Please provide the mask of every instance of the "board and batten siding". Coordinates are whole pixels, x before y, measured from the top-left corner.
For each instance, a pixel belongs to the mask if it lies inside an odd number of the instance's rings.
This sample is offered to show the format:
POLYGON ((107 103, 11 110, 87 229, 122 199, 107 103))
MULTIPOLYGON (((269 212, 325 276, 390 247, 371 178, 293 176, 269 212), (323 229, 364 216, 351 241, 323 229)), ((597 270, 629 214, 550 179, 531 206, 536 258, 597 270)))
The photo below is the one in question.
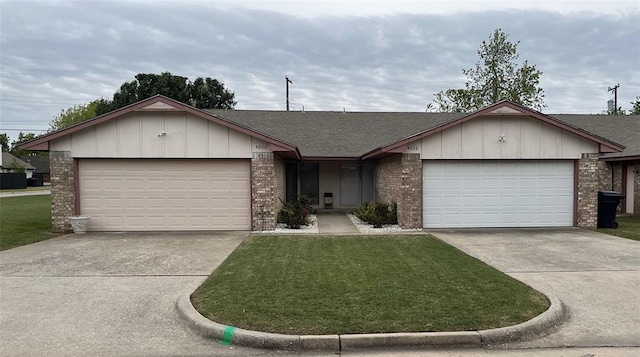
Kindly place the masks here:
POLYGON ((481 117, 447 129, 408 144, 406 148, 406 153, 420 153, 422 159, 579 159, 582 153, 599 153, 599 147, 597 143, 530 117, 516 116, 505 116, 503 117, 481 117))
POLYGON ((72 157, 83 158, 251 158, 253 152, 269 152, 269 145, 263 141, 218 124, 184 112, 135 112, 52 141, 51 151, 70 151, 72 157))

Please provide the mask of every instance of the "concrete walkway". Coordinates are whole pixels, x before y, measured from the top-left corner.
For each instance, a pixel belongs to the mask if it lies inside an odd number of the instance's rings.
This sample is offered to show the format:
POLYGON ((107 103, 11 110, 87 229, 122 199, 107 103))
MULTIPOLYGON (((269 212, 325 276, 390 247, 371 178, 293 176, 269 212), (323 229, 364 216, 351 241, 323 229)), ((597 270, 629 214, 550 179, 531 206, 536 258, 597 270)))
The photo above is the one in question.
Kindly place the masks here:
POLYGON ((361 234, 344 212, 317 212, 317 218, 319 234, 361 234))

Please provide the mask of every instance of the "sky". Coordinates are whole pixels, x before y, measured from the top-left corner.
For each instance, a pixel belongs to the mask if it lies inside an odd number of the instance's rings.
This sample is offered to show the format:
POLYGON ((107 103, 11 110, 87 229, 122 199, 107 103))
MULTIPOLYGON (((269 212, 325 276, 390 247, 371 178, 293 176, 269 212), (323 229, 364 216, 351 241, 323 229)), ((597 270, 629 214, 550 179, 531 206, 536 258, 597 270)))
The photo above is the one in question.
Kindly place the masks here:
POLYGON ((285 110, 285 75, 291 79, 290 92, 291 110, 401 111, 424 112, 434 93, 451 88, 463 88, 466 80, 461 70, 474 67, 478 60, 477 49, 497 27, 509 34, 509 40, 518 43, 519 62, 526 60, 543 72, 540 84, 545 93, 546 113, 603 113, 612 94, 608 89, 618 84, 618 105, 627 110, 640 92, 640 1, 530 1, 511 0, 477 1, 231 1, 37 1, 25 0, 0 0, 0 131, 15 139, 19 131, 43 133, 60 110, 103 97, 109 99, 122 83, 132 80, 137 73, 160 73, 166 71, 191 78, 210 77, 223 81, 226 87, 235 93, 236 109, 285 110))

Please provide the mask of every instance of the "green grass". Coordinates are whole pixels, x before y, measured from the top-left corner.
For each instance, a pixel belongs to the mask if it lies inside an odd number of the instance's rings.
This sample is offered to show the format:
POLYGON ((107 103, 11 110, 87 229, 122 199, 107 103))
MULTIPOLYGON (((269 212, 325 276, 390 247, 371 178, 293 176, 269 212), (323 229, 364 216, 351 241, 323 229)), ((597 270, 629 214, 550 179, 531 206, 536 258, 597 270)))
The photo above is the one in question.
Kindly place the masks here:
POLYGON ((44 240, 58 235, 51 232, 51 195, 38 195, 36 196, 28 196, 0 198, 0 250, 4 250, 44 240))
POLYGON ((38 186, 36 187, 28 187, 24 189, 8 189, 0 190, 0 192, 28 192, 39 191, 50 190, 51 188, 51 186, 38 186))
POLYGON ((619 225, 617 229, 604 228, 598 229, 599 232, 620 237, 636 240, 640 241, 640 217, 636 216, 619 216, 615 218, 619 225))
POLYGON ((212 321, 247 329, 289 334, 324 334, 477 330, 512 325, 531 319, 547 309, 549 303, 544 295, 433 237, 426 235, 406 235, 402 236, 319 236, 312 237, 278 236, 252 236, 240 245, 191 297, 197 310, 212 321))

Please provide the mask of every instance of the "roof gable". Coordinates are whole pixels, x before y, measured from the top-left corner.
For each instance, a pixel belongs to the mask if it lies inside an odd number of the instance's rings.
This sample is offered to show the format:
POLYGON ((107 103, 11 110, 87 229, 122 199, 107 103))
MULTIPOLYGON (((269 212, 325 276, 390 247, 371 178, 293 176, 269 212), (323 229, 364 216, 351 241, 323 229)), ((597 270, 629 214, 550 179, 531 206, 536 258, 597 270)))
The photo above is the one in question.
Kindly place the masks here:
POLYGON ((276 138, 260 132, 256 130, 225 119, 174 100, 161 95, 157 95, 152 97, 94 118, 48 134, 43 135, 21 145, 21 148, 27 150, 38 150, 45 151, 49 150, 49 143, 53 140, 58 139, 88 128, 93 127, 98 125, 123 116, 129 113, 141 111, 177 111, 186 112, 198 117, 250 136, 255 137, 272 145, 273 151, 288 151, 294 153, 296 157, 300 157, 298 150, 295 146, 276 138))
POLYGON ((488 115, 495 116, 505 115, 506 116, 528 116, 546 123, 563 130, 568 131, 578 136, 595 142, 599 144, 601 152, 619 152, 624 150, 624 146, 613 142, 605 138, 596 135, 578 127, 570 125, 552 117, 509 101, 501 101, 477 111, 470 113, 442 124, 435 127, 415 134, 393 143, 378 148, 363 155, 364 159, 371 158, 390 153, 396 152, 404 145, 464 123, 479 117, 488 115))

